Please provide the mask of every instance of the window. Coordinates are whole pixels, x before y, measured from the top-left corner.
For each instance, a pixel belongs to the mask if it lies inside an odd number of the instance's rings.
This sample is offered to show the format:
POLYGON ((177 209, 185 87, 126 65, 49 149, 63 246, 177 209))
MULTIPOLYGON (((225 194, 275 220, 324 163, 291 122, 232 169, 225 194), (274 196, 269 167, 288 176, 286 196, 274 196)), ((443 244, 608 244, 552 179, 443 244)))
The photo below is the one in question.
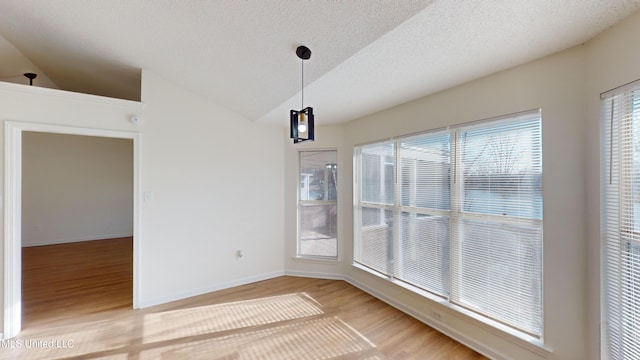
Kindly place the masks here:
POLYGON ((299 151, 300 187, 298 206, 298 245, 297 256, 302 257, 337 259, 338 255, 337 247, 337 151, 299 151))
POLYGON ((603 301, 603 359, 640 359, 640 83, 637 82, 603 95, 602 106, 602 156, 601 163, 602 205, 603 279, 602 283, 603 301))
POLYGON ((540 111, 535 111, 509 117, 399 138, 394 140, 355 147, 354 221, 355 234, 354 259, 357 264, 413 287, 428 291, 455 304, 537 337, 542 337, 542 156, 540 111))
POLYGON ((450 133, 446 131, 405 139, 398 141, 399 174, 399 203, 397 209, 399 216, 398 236, 399 242, 397 258, 398 260, 396 277, 406 282, 442 295, 449 295, 449 261, 450 191, 450 133))

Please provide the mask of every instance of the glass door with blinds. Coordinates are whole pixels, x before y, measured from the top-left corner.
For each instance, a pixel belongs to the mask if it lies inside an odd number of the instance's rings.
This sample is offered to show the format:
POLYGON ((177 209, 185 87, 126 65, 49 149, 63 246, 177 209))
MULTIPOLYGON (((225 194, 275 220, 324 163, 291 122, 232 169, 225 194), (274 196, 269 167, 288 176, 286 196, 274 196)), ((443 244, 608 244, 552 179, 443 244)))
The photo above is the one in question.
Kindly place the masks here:
POLYGON ((354 182, 354 262, 414 289, 425 290, 450 302, 538 338, 542 337, 542 125, 540 111, 536 110, 507 117, 447 128, 356 147, 354 155, 355 171, 354 182))
POLYGON ((601 148, 601 167, 602 201, 601 205, 603 257, 602 306, 603 337, 602 350, 604 359, 640 359, 640 81, 602 95, 601 148))

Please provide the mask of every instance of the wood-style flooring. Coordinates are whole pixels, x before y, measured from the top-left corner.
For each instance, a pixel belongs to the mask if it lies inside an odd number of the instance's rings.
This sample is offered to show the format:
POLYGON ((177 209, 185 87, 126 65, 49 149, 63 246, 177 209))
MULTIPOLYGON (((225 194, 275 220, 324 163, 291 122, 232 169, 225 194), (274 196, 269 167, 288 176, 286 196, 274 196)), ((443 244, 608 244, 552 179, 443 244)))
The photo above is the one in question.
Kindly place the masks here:
POLYGON ((131 238, 28 248, 23 249, 23 331, 14 339, 1 342, 0 358, 7 359, 316 359, 486 359, 477 353, 343 281, 312 279, 286 276, 224 290, 140 310, 132 310, 132 245, 131 238))
POLYGON ((50 319, 52 320, 70 315, 76 316, 93 313, 97 313, 115 309, 131 309, 133 289, 133 249, 132 238, 123 238, 22 248, 22 284, 23 328, 40 325, 50 319))

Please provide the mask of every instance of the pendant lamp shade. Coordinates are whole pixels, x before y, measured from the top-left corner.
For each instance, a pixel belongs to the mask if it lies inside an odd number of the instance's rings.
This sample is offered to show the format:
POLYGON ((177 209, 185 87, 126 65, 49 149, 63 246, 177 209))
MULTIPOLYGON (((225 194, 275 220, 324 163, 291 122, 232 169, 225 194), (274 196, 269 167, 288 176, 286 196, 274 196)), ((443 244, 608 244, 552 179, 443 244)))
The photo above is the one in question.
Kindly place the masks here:
POLYGON ((313 108, 307 107, 302 110, 298 111, 294 110, 290 110, 290 135, 293 139, 295 144, 306 140, 314 141, 314 119, 313 108))

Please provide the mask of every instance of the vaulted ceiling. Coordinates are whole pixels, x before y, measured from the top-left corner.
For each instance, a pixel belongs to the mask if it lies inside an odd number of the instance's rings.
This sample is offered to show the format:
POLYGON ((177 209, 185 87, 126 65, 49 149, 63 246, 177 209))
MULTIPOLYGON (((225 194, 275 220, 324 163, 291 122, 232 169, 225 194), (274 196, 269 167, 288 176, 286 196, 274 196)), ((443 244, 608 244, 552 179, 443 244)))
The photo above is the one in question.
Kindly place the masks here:
POLYGON ((300 109, 301 65, 294 51, 302 43, 313 51, 311 59, 305 62, 305 105, 314 107, 317 125, 350 120, 581 44, 640 8, 640 0, 480 0, 474 1, 452 0, 355 0, 343 1, 245 0, 190 1, 162 0, 19 0, 0 0, 0 81, 29 82, 20 75, 28 71, 39 72, 35 85, 135 100, 140 100, 140 70, 147 69, 201 96, 238 113, 252 121, 286 124, 289 109, 300 109))

